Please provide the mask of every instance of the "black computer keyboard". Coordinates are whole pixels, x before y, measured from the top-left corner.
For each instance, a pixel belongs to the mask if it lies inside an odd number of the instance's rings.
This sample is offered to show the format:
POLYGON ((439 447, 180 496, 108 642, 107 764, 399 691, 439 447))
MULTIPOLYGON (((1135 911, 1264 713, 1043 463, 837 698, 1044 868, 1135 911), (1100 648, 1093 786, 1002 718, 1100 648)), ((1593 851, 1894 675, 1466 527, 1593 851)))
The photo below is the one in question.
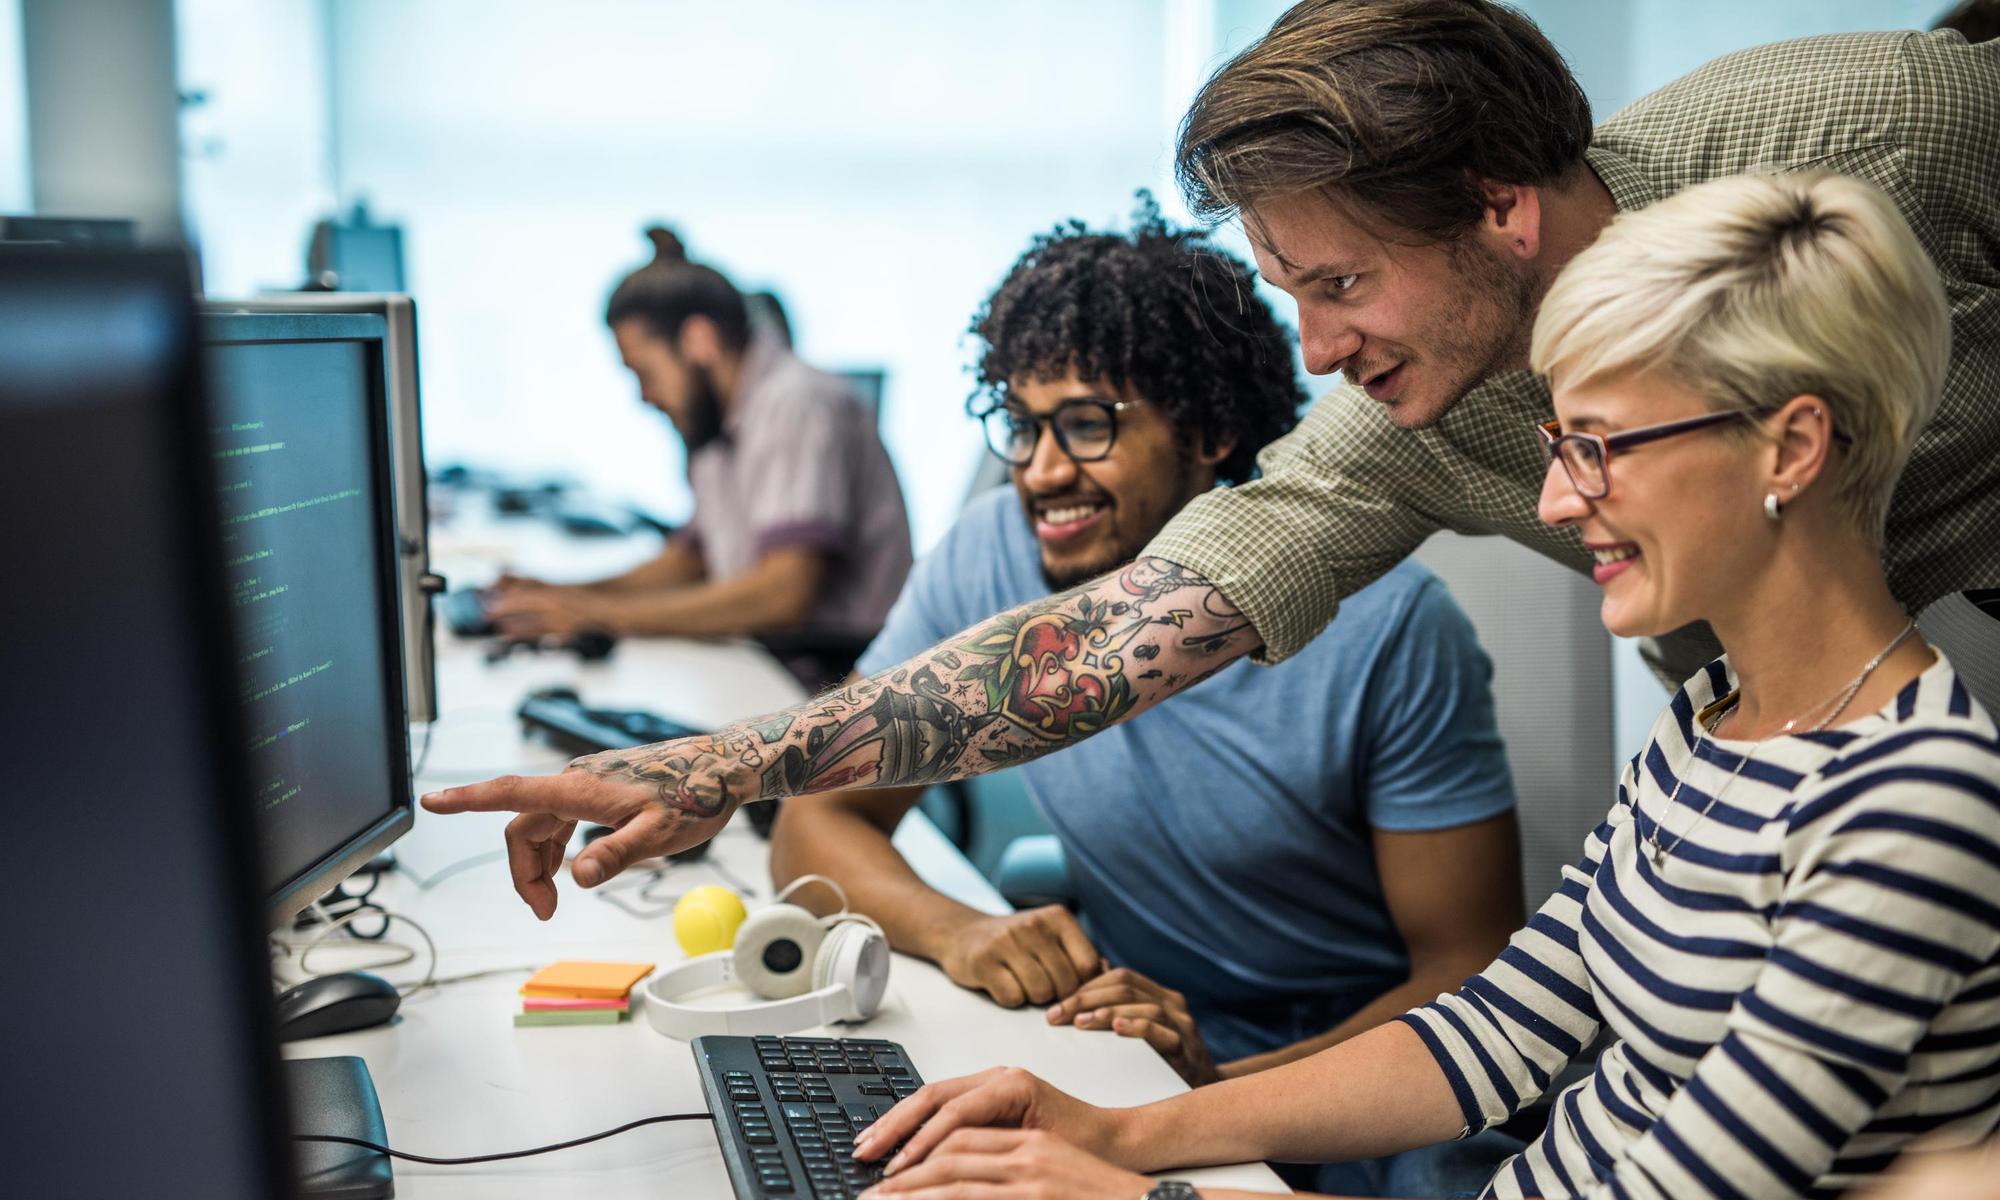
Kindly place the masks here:
POLYGON ((552 687, 535 691, 526 697, 516 711, 525 727, 550 743, 571 754, 589 754, 689 736, 700 732, 692 727, 648 711, 588 708, 572 688, 552 687))
POLYGON ((738 1200, 849 1200, 879 1179, 882 1159, 863 1165, 852 1158, 856 1135, 901 1099, 923 1086, 901 1045, 880 1039, 824 1039, 783 1037, 702 1036, 691 1044, 729 1174, 738 1200))

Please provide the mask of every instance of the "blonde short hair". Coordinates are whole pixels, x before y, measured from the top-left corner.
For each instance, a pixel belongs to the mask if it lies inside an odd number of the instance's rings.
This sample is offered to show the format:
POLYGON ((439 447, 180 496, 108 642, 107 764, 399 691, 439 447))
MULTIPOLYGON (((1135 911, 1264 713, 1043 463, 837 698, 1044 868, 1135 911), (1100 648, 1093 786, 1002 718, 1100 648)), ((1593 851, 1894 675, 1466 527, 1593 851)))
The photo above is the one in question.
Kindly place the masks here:
POLYGON ((1852 440, 1837 466, 1835 499, 1879 545, 1897 475, 1937 404, 1950 349, 1949 310, 1937 273, 1894 204, 1878 189, 1850 177, 1815 173, 1733 176, 1693 186, 1644 209, 1622 214, 1560 273, 1540 306, 1530 350, 1531 366, 1558 386, 1579 386, 1628 372, 1656 372, 1707 397, 1716 410, 1769 411, 1797 395, 1812 394, 1827 402, 1834 427, 1852 440))

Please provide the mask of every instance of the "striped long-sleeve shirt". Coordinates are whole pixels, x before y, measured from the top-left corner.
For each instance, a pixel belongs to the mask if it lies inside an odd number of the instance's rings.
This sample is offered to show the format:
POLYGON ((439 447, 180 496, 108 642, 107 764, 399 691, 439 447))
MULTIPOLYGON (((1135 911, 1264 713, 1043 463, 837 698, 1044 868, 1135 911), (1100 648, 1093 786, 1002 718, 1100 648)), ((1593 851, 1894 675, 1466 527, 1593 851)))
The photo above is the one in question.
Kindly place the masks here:
POLYGON ((1942 657, 1879 712, 1827 731, 1745 743, 1697 740, 1695 724, 1723 707, 1732 686, 1725 658, 1695 676, 1678 692, 1621 778, 1616 802, 1557 891, 1495 962, 1456 992, 1404 1015, 1445 1070, 1470 1132, 1492 1125, 1541 1096, 1556 1073, 1607 1029, 1616 1038, 1591 1075, 1556 1096, 1546 1133, 1499 1169, 1487 1192, 1495 1197, 1770 1197, 1829 1194, 1880 1171, 1913 1136, 1970 1142, 2000 1125, 2000 745, 1994 726, 1942 657), (1669 851, 1662 868, 1651 861, 1655 833, 1669 851))

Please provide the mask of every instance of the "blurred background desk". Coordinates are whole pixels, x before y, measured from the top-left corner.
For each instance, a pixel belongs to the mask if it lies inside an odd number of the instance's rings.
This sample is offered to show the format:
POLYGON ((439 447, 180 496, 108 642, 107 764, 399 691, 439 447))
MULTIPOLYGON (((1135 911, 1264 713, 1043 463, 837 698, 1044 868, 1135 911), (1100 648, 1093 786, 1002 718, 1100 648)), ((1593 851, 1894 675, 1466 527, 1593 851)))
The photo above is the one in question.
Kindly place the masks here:
MULTIPOLYGON (((436 942, 438 978, 499 971, 415 993, 387 1027, 287 1044, 288 1057, 357 1054, 369 1063, 393 1146, 429 1156, 462 1156, 548 1144, 657 1114, 701 1111, 705 1106, 688 1046, 655 1033, 640 1014, 615 1026, 514 1028, 517 989, 529 970, 561 957, 670 962, 681 959, 668 919, 674 899, 695 885, 717 883, 739 890, 752 908, 770 897, 767 845, 740 819, 723 831, 706 858, 653 871, 638 867, 591 893, 562 882, 559 908, 551 922, 539 923, 513 893, 501 845, 505 814, 431 817, 420 812, 415 830, 394 847, 399 868, 383 876, 373 898, 391 912, 417 919, 436 942)), ((660 639, 623 641, 606 661, 584 664, 568 653, 518 654, 489 665, 479 644, 438 633, 440 712, 417 783, 420 791, 510 772, 554 772, 568 756, 522 737, 513 709, 535 687, 571 685, 591 704, 644 706, 703 728, 794 702, 800 694, 790 677, 753 645, 660 639)), ((888 1038, 904 1043, 920 1073, 932 1081, 1003 1064, 1023 1066, 1094 1103, 1131 1106, 1184 1090, 1179 1077, 1142 1042, 1046 1025, 1040 1009, 1006 1010, 953 984, 933 965, 898 954, 882 1013, 868 1023, 801 1032, 888 1038)), ((443 1197, 725 1198, 732 1194, 711 1126, 689 1123, 650 1127, 549 1156, 463 1168, 397 1162, 397 1194, 410 1200, 443 1197)), ((1007 911, 1006 903, 920 812, 912 812, 896 834, 896 844, 931 885, 985 911, 1007 911)), ((1284 1185, 1261 1163, 1187 1173, 1198 1182, 1281 1191, 1284 1185)), ((339 941, 313 953, 314 970, 358 968, 383 957, 381 947, 339 941)), ((516 570, 546 569, 531 530, 516 540, 516 570)), ((558 538, 547 547, 547 562, 578 567, 576 543, 558 538)), ((425 954, 382 973, 407 986, 423 977, 425 954)), ((437 562, 449 574, 459 549, 441 537, 437 562)), ((390 939, 421 941, 396 927, 390 939)), ((591 547, 611 559, 620 546, 591 547)))

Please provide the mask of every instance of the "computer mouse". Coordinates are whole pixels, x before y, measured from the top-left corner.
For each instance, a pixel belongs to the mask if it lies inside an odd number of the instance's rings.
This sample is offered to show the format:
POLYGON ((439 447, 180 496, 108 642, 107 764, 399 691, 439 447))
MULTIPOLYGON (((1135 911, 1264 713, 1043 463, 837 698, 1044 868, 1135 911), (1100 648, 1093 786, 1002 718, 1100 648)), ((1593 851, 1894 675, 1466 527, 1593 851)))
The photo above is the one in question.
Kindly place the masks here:
POLYGON ((284 1042, 362 1029, 387 1022, 398 1009, 401 997, 394 985, 376 975, 359 971, 318 976, 292 987, 275 998, 275 1018, 278 1040, 284 1042))

